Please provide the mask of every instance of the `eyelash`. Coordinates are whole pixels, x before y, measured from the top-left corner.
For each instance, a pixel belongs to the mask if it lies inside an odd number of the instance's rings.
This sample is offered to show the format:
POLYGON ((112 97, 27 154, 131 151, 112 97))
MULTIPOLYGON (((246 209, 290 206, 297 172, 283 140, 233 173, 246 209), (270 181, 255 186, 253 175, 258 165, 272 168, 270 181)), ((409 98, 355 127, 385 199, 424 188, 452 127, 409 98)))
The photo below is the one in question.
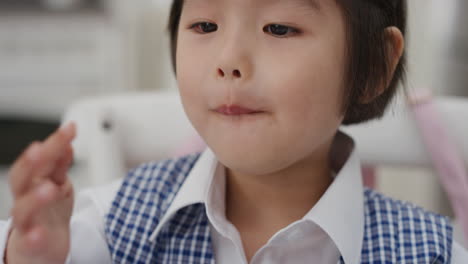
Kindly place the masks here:
MULTIPOLYGON (((279 24, 269 24, 263 28, 264 33, 268 33, 273 36, 279 38, 287 38, 292 36, 290 35, 296 35, 300 33, 300 30, 297 29, 292 27, 279 24), (272 27, 276 27, 276 29, 285 29, 287 30, 286 35, 275 35, 272 31, 272 27)), ((215 24, 210 22, 198 22, 193 24, 188 28, 200 34, 208 34, 213 32, 217 30, 218 28, 219 27, 215 24), (216 26, 214 30, 210 32, 205 32, 203 28, 199 28, 205 26, 214 26, 212 25, 216 26)))

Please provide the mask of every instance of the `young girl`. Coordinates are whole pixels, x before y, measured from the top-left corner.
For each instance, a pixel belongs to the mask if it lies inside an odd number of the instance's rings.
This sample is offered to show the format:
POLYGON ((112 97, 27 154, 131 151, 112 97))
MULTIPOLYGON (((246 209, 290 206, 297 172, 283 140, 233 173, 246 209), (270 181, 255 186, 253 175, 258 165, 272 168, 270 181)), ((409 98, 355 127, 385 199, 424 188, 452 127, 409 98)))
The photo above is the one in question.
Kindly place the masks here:
POLYGON ((404 73, 404 39, 406 19, 406 0, 175 0, 171 9, 170 26, 173 60, 183 105, 190 120, 209 147, 206 151, 181 158, 145 164, 130 172, 123 181, 85 192, 78 196, 72 217, 73 191, 66 172, 72 157, 71 142, 75 135, 74 124, 63 127, 44 142, 32 144, 10 169, 11 187, 15 200, 11 220, 6 224, 0 237, 0 256, 8 264, 37 263, 352 263, 468 263, 468 253, 452 240, 452 229, 447 219, 363 188, 358 153, 351 138, 338 130, 340 125, 358 123, 382 116, 404 73))

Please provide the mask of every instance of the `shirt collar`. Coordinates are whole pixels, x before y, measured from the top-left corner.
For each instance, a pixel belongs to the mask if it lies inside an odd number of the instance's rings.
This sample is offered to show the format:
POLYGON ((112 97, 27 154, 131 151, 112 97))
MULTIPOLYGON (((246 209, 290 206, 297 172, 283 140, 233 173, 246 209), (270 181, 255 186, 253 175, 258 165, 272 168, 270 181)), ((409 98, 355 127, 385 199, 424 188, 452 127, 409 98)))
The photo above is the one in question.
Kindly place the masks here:
MULTIPOLYGON (((335 167, 339 167, 334 181, 317 203, 303 218, 312 221, 322 228, 330 237, 336 245, 346 264, 359 263, 364 231, 364 214, 363 187, 361 173, 360 161, 352 139, 340 131, 336 137, 332 149, 332 163, 335 167), (342 223, 346 218, 346 224, 342 223)), ((211 150, 207 148, 202 154, 187 177, 166 213, 150 236, 150 241, 154 241, 162 227, 167 223, 176 212, 187 206, 199 203, 208 203, 208 197, 213 197, 212 192, 219 194, 226 188, 214 185, 224 184, 225 180, 213 181, 215 175, 220 174, 222 168, 211 150)), ((224 208, 224 205, 219 205, 218 208, 224 208)), ((217 201, 210 201, 213 205, 217 201)))
POLYGON ((201 155, 189 173, 185 181, 180 188, 173 201, 153 232, 150 237, 150 241, 154 242, 161 229, 174 215, 179 210, 190 205, 201 203, 205 203, 206 199, 206 194, 211 181, 214 175, 218 163, 212 151, 208 147, 201 155))
POLYGON ((353 140, 348 136, 343 133, 339 132, 335 140, 334 149, 332 149, 333 163, 338 166, 335 179, 313 208, 303 218, 312 221, 322 228, 326 232, 336 245, 346 263, 352 264, 360 262, 360 258, 364 232, 364 208, 363 187, 361 165, 353 140))

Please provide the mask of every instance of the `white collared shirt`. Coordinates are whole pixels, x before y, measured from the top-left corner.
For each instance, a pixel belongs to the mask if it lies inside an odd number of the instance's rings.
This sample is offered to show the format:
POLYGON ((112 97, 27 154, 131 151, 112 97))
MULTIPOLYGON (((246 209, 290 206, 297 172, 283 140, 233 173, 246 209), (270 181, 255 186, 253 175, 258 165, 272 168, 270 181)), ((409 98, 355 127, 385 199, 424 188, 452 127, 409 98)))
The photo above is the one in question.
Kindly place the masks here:
MULTIPOLYGON (((360 163, 353 151, 342 168, 338 173, 334 181, 314 207, 301 219, 278 231, 251 259, 251 264, 262 263, 304 263, 312 260, 316 263, 338 263, 340 255, 348 263, 359 263, 364 230, 363 188, 360 171, 360 163), (342 220, 346 216, 348 225, 343 225, 342 220)), ((191 204, 200 203, 206 204, 208 218, 210 222, 216 263, 247 263, 240 236, 237 230, 225 217, 225 169, 216 159, 213 153, 208 149, 203 154, 193 168, 167 212, 151 235, 150 240, 154 241, 162 226, 180 209, 191 204)))
MULTIPOLYGON (((313 208, 302 218, 279 231, 261 248, 255 254, 250 263, 337 263, 341 255, 347 264, 359 264, 363 236, 364 216, 363 201, 363 187, 361 177, 360 164, 356 151, 352 151, 337 174, 331 185, 313 208), (346 225, 342 222, 346 218, 346 225)), ((211 227, 213 246, 216 263, 228 264, 233 263, 247 263, 239 234, 236 229, 225 217, 225 179, 224 168, 217 160, 212 152, 208 148, 194 166, 164 217, 154 231, 150 239, 155 239, 160 229, 169 219, 171 215, 183 207, 200 202, 205 203, 211 227)), ((86 264, 93 263, 112 264, 105 237, 105 217, 122 182, 118 181, 106 186, 90 189, 82 192, 78 195, 71 223, 72 245, 68 263, 86 264)), ((457 243, 453 243, 452 263, 457 264, 468 263, 468 252, 457 243)), ((2 264, 7 235, 11 222, 4 223, 0 222, 0 264, 2 264)))

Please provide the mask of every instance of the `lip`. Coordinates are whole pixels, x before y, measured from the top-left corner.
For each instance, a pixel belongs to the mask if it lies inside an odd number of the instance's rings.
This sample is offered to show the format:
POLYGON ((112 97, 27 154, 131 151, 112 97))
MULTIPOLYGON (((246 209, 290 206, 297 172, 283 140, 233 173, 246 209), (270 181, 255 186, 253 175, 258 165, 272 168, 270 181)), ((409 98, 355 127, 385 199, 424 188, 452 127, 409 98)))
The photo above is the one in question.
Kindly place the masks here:
POLYGON ((238 105, 223 105, 215 109, 215 111, 221 114, 229 116, 233 116, 248 115, 255 114, 263 112, 263 111, 252 109, 244 106, 238 105))

